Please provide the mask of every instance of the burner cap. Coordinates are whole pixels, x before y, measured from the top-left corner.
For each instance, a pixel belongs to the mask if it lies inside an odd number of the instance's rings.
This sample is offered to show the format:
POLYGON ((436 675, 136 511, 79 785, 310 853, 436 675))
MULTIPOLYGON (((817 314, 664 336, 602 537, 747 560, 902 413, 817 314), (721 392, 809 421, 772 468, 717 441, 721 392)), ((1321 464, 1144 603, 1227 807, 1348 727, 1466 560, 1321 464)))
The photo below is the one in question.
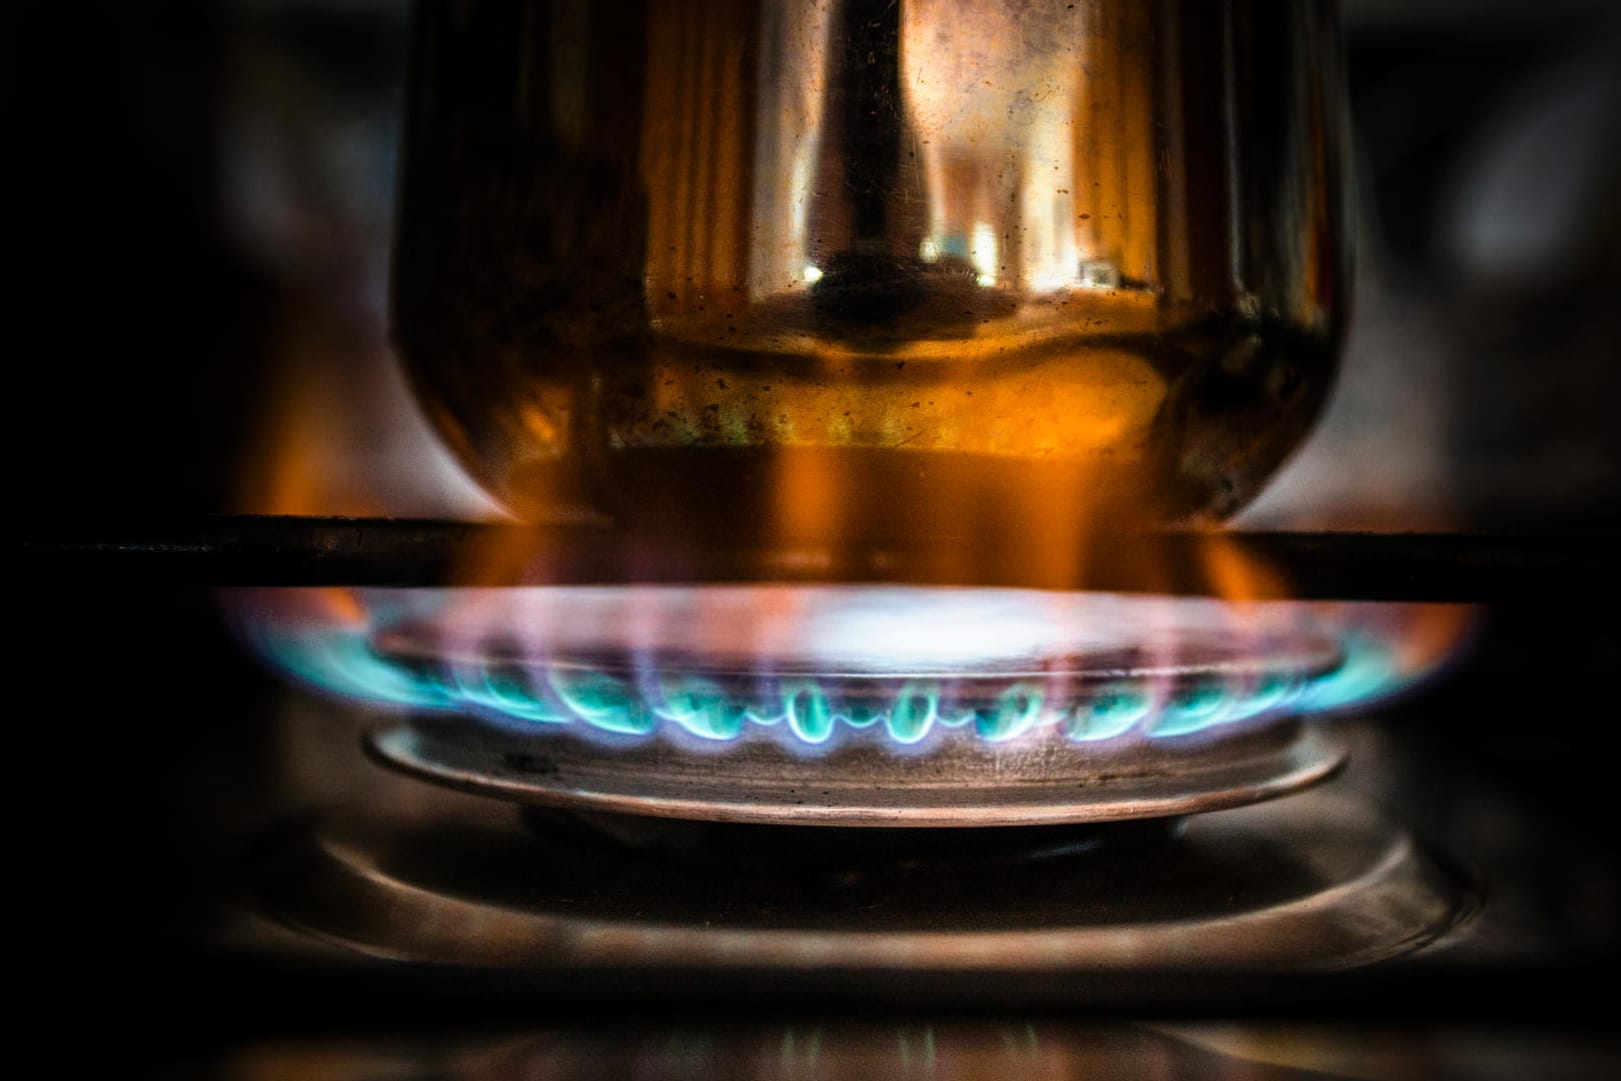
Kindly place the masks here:
POLYGON ((1139 740, 1101 754, 1077 749, 1052 732, 997 745, 966 739, 947 742, 924 754, 908 755, 872 742, 854 742, 820 753, 800 753, 769 740, 754 740, 718 753, 696 753, 659 740, 641 740, 607 751, 598 743, 554 732, 523 732, 460 715, 428 715, 382 723, 367 735, 367 749, 385 764, 454 788, 532 804, 686 819, 824 826, 974 826, 1055 824, 1175 816, 1245 805, 1296 791, 1332 775, 1343 762, 1343 751, 1315 731, 1292 720, 1213 739, 1139 740))

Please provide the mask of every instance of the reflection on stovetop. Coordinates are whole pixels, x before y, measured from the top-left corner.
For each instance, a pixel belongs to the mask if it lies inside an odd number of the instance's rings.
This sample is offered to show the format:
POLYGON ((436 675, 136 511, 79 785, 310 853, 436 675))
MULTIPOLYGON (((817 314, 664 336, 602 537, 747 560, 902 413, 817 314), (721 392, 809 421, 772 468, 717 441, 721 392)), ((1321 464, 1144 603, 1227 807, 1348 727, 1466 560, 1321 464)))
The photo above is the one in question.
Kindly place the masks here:
POLYGON ((840 969, 884 972, 897 986, 925 988, 944 972, 981 974, 991 981, 1078 971, 1341 968, 1399 957, 1448 933, 1478 908, 1474 884, 1361 800, 1327 791, 1184 820, 969 829, 952 838, 930 830, 679 823, 622 816, 522 815, 497 802, 447 796, 424 815, 353 804, 273 832, 257 861, 256 897, 273 917, 363 953, 428 962, 518 968, 531 974, 629 972, 667 980, 713 971, 773 972, 783 982, 840 969))
POLYGON ((775 1081, 855 1081, 880 1076, 902 1081, 939 1079, 1145 1077, 1176 1081, 1278 1081, 1302 1079, 1464 1076, 1489 1079, 1545 1076, 1577 1079, 1613 1077, 1613 1056, 1601 1042, 1557 1043, 1544 1034, 1415 1033, 1399 1028, 1338 1029, 1294 1025, 1161 1025, 947 1021, 931 1023, 826 1022, 814 1020, 755 1028, 722 1022, 706 1026, 549 1030, 461 1039, 370 1041, 315 1040, 258 1045, 237 1051, 218 1063, 218 1076, 235 1081, 308 1077, 339 1081, 400 1077, 472 1081, 570 1081, 611 1077, 676 1079, 753 1078, 775 1081))
MULTIPOLYGON (((1031 1025, 1039 1047, 1072 1064, 1079 1047, 1147 1047, 1136 1024, 1146 1017, 1176 1025, 1176 1054, 1230 1055, 1359 1076, 1393 1076, 1416 1060, 1461 1064, 1457 1072, 1494 1076, 1534 1051, 1571 1068, 1616 1061, 1602 1006, 1584 987, 1616 974, 1616 863, 1608 826, 1606 764, 1593 731, 1615 670, 1617 633, 1597 612, 1583 621, 1562 608, 1494 612, 1470 656, 1442 683, 1368 720, 1332 724, 1353 746, 1349 771, 1302 801, 1357 796, 1410 829, 1428 851, 1485 882, 1484 910, 1460 931, 1405 959, 1346 972, 1060 966, 943 973, 923 984, 844 965, 785 977, 781 970, 615 972, 387 962, 293 932, 261 915, 266 839, 320 806, 365 792, 399 814, 428 813, 445 795, 367 763, 356 745, 361 721, 345 708, 288 688, 250 666, 219 626, 208 595, 161 591, 53 588, 28 591, 23 615, 41 646, 28 654, 29 673, 56 692, 55 704, 26 725, 18 762, 42 763, 59 796, 39 809, 24 846, 49 914, 43 925, 57 949, 51 977, 65 992, 122 1004, 97 1020, 125 1060, 191 1063, 205 1076, 228 1063, 239 1077, 277 1076, 278 1064, 308 1063, 308 1076, 344 1076, 343 1063, 403 1062, 362 1076, 502 1076, 493 1063, 530 1061, 551 1077, 610 1043, 657 1075, 702 1076, 743 1056, 817 1039, 833 1063, 844 1046, 922 1047, 925 1035, 965 1056, 1031 1025), (1304 1043, 1320 1049, 1316 1060, 1287 1055, 1304 1043)), ((1166 1076, 1285 1076, 1235 1066, 1166 1076)), ((763 1076, 843 1076, 832 1068, 783 1069, 763 1076)))

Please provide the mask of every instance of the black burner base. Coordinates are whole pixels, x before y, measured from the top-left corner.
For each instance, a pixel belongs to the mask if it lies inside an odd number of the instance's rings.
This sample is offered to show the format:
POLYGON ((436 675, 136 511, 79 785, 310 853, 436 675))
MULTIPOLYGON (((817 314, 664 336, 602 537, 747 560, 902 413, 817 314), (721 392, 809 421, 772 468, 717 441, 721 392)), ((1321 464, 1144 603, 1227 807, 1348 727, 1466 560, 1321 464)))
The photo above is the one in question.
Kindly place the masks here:
POLYGON ((813 827, 658 818, 650 816, 564 811, 532 806, 519 808, 522 821, 544 837, 557 842, 602 848, 623 858, 673 862, 694 867, 777 874, 959 871, 1020 865, 1032 861, 1078 857, 1103 858, 1144 847, 1167 844, 1183 831, 1182 817, 1023 827, 813 827))
POLYGON ((1013 829, 930 830, 929 851, 898 857, 890 831, 868 831, 876 848, 839 853, 840 836, 825 829, 692 825, 608 842, 603 831, 651 823, 546 821, 544 830, 527 827, 510 806, 446 794, 443 813, 338 813, 277 838, 266 859, 262 895, 269 909, 287 922, 367 954, 532 971, 675 972, 775 969, 787 974, 842 969, 882 971, 903 979, 945 972, 1334 968, 1367 964, 1410 952, 1441 936, 1475 911, 1476 888, 1363 801, 1331 790, 1189 819, 1175 836, 1163 824, 1131 824, 1114 844, 1116 824, 1074 832, 1013 829), (1007 858, 993 854, 999 837, 1007 858))

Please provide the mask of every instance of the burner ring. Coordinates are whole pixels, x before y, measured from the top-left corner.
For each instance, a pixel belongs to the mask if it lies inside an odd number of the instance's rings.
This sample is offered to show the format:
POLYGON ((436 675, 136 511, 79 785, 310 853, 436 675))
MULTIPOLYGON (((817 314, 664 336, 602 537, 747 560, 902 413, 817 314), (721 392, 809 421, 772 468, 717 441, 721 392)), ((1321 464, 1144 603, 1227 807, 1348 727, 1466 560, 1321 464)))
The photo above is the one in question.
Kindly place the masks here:
POLYGON ((1333 775, 1345 762, 1344 748, 1298 721, 1274 722, 1252 730, 1224 732, 1219 739, 1195 737, 1134 741, 1103 754, 1087 753, 1049 736, 995 744, 956 740, 921 756, 908 756, 874 744, 853 742, 819 754, 800 755, 768 740, 749 741, 720 755, 696 755, 661 740, 642 741, 605 754, 598 744, 559 732, 527 733, 467 715, 421 715, 383 722, 365 735, 366 750, 383 764, 449 787, 526 804, 673 818, 796 825, 943 827, 1075 823, 1170 817, 1242 806, 1298 791, 1333 775))
MULTIPOLYGON (((258 893, 272 916, 361 953, 466 966, 515 967, 576 980, 589 973, 655 975, 667 989, 687 977, 697 989, 727 971, 772 969, 779 989, 821 970, 880 972, 919 993, 939 993, 942 972, 975 973, 975 995, 990 981, 1016 975, 1020 995, 1044 972, 1061 981, 1118 970, 1258 970, 1344 968, 1389 959, 1421 948, 1467 920, 1479 907, 1478 885, 1359 798, 1326 788, 1281 802, 1197 817, 1158 844, 956 869, 948 891, 933 867, 731 867, 657 859, 530 828, 500 804, 440 797, 442 813, 419 819, 395 806, 337 812, 268 839, 258 893)), ((805 830, 762 826, 793 847, 805 830)))

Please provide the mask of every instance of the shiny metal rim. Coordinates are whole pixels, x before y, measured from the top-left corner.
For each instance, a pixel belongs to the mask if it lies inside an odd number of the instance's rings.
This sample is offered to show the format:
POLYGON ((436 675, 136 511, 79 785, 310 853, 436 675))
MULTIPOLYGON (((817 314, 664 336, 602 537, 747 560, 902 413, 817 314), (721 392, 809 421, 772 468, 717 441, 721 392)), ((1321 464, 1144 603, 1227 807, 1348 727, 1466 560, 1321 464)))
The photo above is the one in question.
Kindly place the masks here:
POLYGON ((869 969, 904 972, 1053 970, 1346 968, 1385 960, 1425 946, 1469 917, 1479 905, 1476 889, 1359 799, 1326 791, 1192 820, 1182 836, 1136 854, 1109 852, 954 876, 951 897, 940 896, 937 874, 802 879, 718 873, 714 867, 687 868, 635 857, 591 855, 518 827, 517 816, 495 804, 459 811, 454 825, 340 816, 281 839, 267 864, 263 898, 280 919, 329 941, 376 956, 539 970, 869 969))
POLYGON ((365 747, 376 760, 406 773, 456 789, 527 804, 672 818, 787 825, 943 827, 1080 823, 1175 816, 1231 808, 1287 795, 1330 777, 1344 764, 1344 749, 1314 729, 1294 721, 1208 738, 1134 741, 1120 747, 1078 748, 1050 738, 989 746, 963 741, 914 757, 863 744, 818 754, 797 755, 764 740, 716 754, 696 753, 661 740, 611 747, 559 733, 522 731, 464 715, 423 715, 385 722, 366 733, 365 747))

